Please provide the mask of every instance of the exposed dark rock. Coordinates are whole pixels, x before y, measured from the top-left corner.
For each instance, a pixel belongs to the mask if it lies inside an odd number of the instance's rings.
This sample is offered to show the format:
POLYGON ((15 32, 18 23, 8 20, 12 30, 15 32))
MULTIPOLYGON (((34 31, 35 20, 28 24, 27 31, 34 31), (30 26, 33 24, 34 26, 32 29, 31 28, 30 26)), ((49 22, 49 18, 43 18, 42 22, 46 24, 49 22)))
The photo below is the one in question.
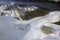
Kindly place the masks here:
POLYGON ((41 27, 41 31, 46 34, 50 34, 53 33, 52 30, 52 28, 44 25, 41 27))
POLYGON ((60 25, 60 21, 56 22, 54 22, 54 24, 59 25, 60 25))
POLYGON ((42 16, 46 16, 44 15, 50 14, 48 13, 52 11, 51 10, 43 8, 39 8, 35 10, 30 12, 26 12, 24 16, 21 16, 22 19, 27 20, 37 17, 42 16))

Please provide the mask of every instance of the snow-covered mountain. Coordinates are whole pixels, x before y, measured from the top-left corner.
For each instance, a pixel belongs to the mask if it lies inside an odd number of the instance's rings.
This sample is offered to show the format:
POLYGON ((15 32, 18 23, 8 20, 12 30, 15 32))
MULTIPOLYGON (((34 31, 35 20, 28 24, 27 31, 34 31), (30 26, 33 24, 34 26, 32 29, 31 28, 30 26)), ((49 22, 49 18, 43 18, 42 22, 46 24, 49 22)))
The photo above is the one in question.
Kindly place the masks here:
POLYGON ((0 11, 1 14, 2 12, 5 13, 1 16, 0 17, 0 40, 60 40, 60 35, 59 37, 60 33, 59 35, 60 31, 60 25, 56 25, 51 22, 55 22, 60 20, 60 11, 55 11, 51 12, 47 15, 43 17, 38 17, 25 21, 27 20, 22 20, 19 16, 18 12, 14 10, 10 10, 6 11, 4 9, 6 8, 2 6, 1 8, 0 6, 0 9, 3 8, 2 10, 4 11, 0 11), (51 34, 45 34, 41 31, 41 27, 44 25, 48 26, 51 27, 52 27, 56 30, 51 30, 54 32, 51 34), (15 19, 15 17, 18 17, 20 20, 15 19))

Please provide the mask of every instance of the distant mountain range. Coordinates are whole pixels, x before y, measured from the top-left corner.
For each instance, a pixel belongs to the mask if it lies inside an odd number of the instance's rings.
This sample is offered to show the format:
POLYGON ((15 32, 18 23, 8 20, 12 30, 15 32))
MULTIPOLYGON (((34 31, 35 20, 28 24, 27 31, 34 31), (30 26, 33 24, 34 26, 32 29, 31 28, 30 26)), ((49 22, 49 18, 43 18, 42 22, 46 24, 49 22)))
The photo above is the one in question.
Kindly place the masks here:
POLYGON ((47 2, 49 0, 0 0, 1 1, 15 1, 26 2, 47 2))

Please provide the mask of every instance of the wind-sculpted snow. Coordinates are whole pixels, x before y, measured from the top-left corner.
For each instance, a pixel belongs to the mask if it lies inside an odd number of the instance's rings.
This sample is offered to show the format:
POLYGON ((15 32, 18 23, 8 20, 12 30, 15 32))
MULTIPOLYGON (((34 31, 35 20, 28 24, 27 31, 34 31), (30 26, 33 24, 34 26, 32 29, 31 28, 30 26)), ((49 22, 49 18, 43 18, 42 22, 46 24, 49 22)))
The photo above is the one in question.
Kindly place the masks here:
POLYGON ((42 18, 35 19, 35 21, 31 23, 31 29, 30 30, 24 38, 23 40, 26 39, 27 40, 60 40, 59 36, 60 26, 58 25, 53 24, 52 22, 55 22, 60 20, 59 17, 60 19, 59 15, 60 17, 60 12, 58 11, 53 11, 55 12, 50 12, 50 14, 42 18), (50 34, 45 34, 41 31, 41 27, 44 25, 46 25, 46 26, 54 28, 52 31, 54 32, 50 34), (49 36, 50 36, 50 37, 49 38, 49 36), (45 39, 45 37, 46 37, 46 38, 45 39), (51 38, 52 39, 50 39, 50 38, 51 38), (54 38, 55 38, 56 39, 54 39, 54 38))

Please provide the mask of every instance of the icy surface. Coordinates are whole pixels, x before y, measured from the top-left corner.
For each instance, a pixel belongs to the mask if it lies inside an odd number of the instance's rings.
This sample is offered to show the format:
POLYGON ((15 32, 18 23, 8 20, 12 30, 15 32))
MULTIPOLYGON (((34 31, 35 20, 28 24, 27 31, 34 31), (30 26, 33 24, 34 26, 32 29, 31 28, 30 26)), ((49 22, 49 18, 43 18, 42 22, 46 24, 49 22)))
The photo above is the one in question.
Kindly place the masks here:
POLYGON ((0 40, 23 40, 21 39, 25 36, 23 35, 27 35, 25 34, 29 31, 30 27, 31 26, 21 24, 22 23, 16 22, 18 21, 11 17, 0 17, 0 40), (21 28, 24 26, 24 29, 21 28), (28 27, 26 29, 25 25, 26 26, 28 27))

